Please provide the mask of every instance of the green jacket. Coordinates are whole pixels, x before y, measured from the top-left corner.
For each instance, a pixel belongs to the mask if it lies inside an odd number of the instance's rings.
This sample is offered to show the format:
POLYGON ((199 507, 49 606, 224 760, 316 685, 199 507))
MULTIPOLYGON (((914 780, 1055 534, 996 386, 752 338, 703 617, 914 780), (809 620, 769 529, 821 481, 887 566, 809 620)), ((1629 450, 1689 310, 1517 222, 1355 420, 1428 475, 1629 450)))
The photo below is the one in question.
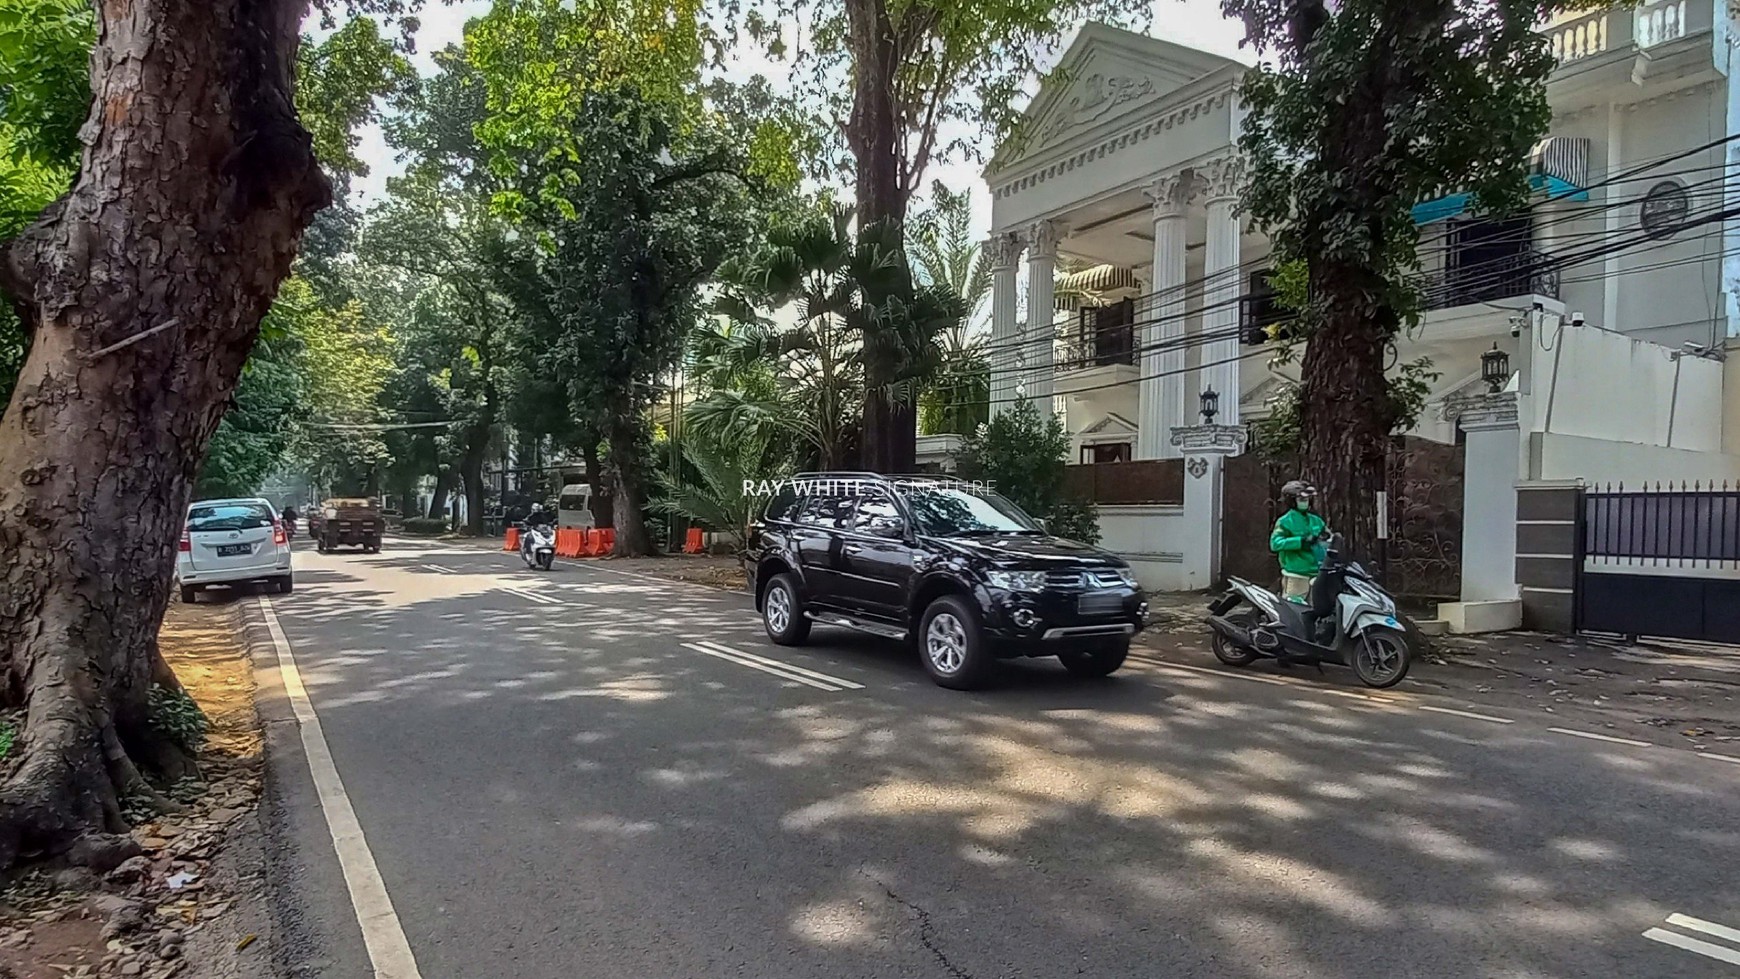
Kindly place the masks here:
POLYGON ((1277 553, 1282 571, 1298 575, 1316 576, 1325 557, 1325 548, 1320 539, 1326 534, 1326 522, 1315 512, 1292 509, 1283 514, 1277 521, 1270 539, 1271 552, 1277 553), (1311 537, 1320 538, 1307 547, 1306 539, 1311 537))

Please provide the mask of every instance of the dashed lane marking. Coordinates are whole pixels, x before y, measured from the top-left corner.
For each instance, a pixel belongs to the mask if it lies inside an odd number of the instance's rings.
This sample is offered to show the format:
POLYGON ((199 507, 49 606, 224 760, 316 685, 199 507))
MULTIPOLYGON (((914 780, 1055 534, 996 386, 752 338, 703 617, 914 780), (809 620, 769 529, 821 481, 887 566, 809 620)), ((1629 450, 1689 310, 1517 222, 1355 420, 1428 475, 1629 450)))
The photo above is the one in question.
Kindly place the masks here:
POLYGON ((769 665, 763 662, 758 662, 727 647, 713 648, 718 644, 698 643, 682 643, 684 647, 709 656, 766 673, 782 679, 829 692, 839 692, 844 688, 834 683, 816 679, 788 669, 769 665))
POLYGON ((1736 757, 1718 754, 1705 753, 1701 753, 1701 756, 1714 760, 1733 764, 1740 765, 1740 757, 1736 757))
POLYGON ((1417 705, 1420 710, 1429 712, 1445 714, 1494 723, 1503 724, 1513 724, 1514 720, 1462 710, 1428 705, 1417 705))
POLYGON ((457 574, 458 572, 440 565, 430 564, 422 564, 420 568, 440 574, 447 575, 457 574))
MULTIPOLYGON (((1740 949, 1695 937, 1661 927, 1656 927, 1643 932, 1643 938, 1730 964, 1740 965, 1740 949)), ((1668 916, 1664 924, 1688 931, 1694 931, 1740 947, 1740 930, 1683 914, 1675 913, 1668 916)))
POLYGON ((563 604, 561 599, 536 592, 526 588, 514 586, 507 586, 503 589, 511 594, 536 604, 551 605, 563 604))
POLYGON ((1619 737, 1558 727, 1548 727, 1548 732, 1587 739, 1638 747, 1652 747, 1651 743, 1646 741, 1619 737))
POLYGON ((375 979, 420 979, 420 973, 384 883, 336 767, 318 717, 305 688, 288 641, 270 603, 262 596, 257 599, 277 654, 283 686, 297 720, 303 750, 363 938, 375 979))
POLYGON ((847 689, 864 689, 864 685, 854 681, 809 669, 786 662, 769 658, 718 642, 710 641, 702 641, 705 645, 755 661, 847 689))

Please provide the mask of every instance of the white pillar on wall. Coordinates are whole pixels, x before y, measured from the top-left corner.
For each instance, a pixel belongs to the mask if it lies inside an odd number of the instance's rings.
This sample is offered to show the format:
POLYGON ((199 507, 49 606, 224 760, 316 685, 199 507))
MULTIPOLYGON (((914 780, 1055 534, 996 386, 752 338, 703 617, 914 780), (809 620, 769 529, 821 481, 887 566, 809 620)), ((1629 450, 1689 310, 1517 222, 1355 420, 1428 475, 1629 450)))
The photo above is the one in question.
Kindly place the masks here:
POLYGON ((1517 394, 1505 392, 1458 399, 1445 412, 1466 434, 1465 449, 1461 595, 1463 602, 1516 600, 1519 596, 1516 575, 1516 542, 1518 465, 1520 437, 1517 394))
POLYGON ((1220 337, 1202 346, 1200 363, 1206 366, 1197 374, 1197 384, 1188 387, 1185 395, 1188 402, 1210 386, 1220 395, 1218 421, 1227 425, 1240 425, 1240 338, 1242 279, 1240 272, 1240 239, 1242 222, 1238 213, 1238 198, 1244 182, 1245 164, 1242 157, 1232 156, 1213 161, 1202 171, 1206 181, 1207 213, 1204 307, 1201 326, 1206 335, 1220 337))
POLYGON ((989 388, 992 416, 1000 414, 1011 405, 1016 391, 1015 346, 1019 339, 1017 270, 1021 251, 1020 241, 1012 234, 998 234, 991 237, 984 246, 988 262, 992 271, 992 313, 989 366, 992 373, 989 388))
POLYGON ((1184 507, 1181 588, 1185 590, 1207 589, 1219 583, 1223 541, 1223 518, 1224 462, 1227 457, 1241 454, 1246 441, 1246 430, 1239 425, 1201 424, 1171 428, 1170 442, 1182 451, 1185 461, 1184 507))
POLYGON ((1152 203, 1154 245, 1148 299, 1137 312, 1136 321, 1143 324, 1138 342, 1141 350, 1136 460, 1178 458, 1179 452, 1169 438, 1170 427, 1184 424, 1185 356, 1182 346, 1160 347, 1181 338, 1185 332, 1186 214, 1196 177, 1192 175, 1176 174, 1157 179, 1146 191, 1152 203))
POLYGON ((1026 328, 1022 331, 1020 351, 1027 367, 1021 374, 1024 386, 1023 394, 1043 413, 1053 413, 1053 348, 1055 341, 1054 283, 1058 234, 1055 225, 1048 221, 1040 221, 1029 227, 1026 241, 1028 252, 1028 311, 1026 328))

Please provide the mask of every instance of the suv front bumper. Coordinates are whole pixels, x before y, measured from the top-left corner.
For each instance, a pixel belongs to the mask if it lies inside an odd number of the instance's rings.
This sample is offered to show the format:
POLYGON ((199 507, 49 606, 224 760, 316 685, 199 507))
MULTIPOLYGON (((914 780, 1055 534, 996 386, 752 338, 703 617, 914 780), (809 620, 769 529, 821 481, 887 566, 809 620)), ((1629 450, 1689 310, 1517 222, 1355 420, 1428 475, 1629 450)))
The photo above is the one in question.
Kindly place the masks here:
POLYGON ((1146 626, 1148 605, 1140 588, 1131 587, 1090 591, 1063 591, 1019 592, 986 588, 984 630, 1003 656, 1046 656, 1103 642, 1127 639, 1146 626))

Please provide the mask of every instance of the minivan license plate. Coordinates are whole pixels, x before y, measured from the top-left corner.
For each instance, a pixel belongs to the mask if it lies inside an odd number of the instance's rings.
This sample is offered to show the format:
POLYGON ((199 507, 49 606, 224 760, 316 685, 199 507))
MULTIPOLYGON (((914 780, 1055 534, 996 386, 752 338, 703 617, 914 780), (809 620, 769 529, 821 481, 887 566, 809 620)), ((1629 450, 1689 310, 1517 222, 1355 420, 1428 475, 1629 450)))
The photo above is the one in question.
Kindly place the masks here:
POLYGON ((247 555, 252 553, 252 544, 234 544, 232 545, 221 545, 216 548, 216 552, 219 557, 226 557, 247 555))

